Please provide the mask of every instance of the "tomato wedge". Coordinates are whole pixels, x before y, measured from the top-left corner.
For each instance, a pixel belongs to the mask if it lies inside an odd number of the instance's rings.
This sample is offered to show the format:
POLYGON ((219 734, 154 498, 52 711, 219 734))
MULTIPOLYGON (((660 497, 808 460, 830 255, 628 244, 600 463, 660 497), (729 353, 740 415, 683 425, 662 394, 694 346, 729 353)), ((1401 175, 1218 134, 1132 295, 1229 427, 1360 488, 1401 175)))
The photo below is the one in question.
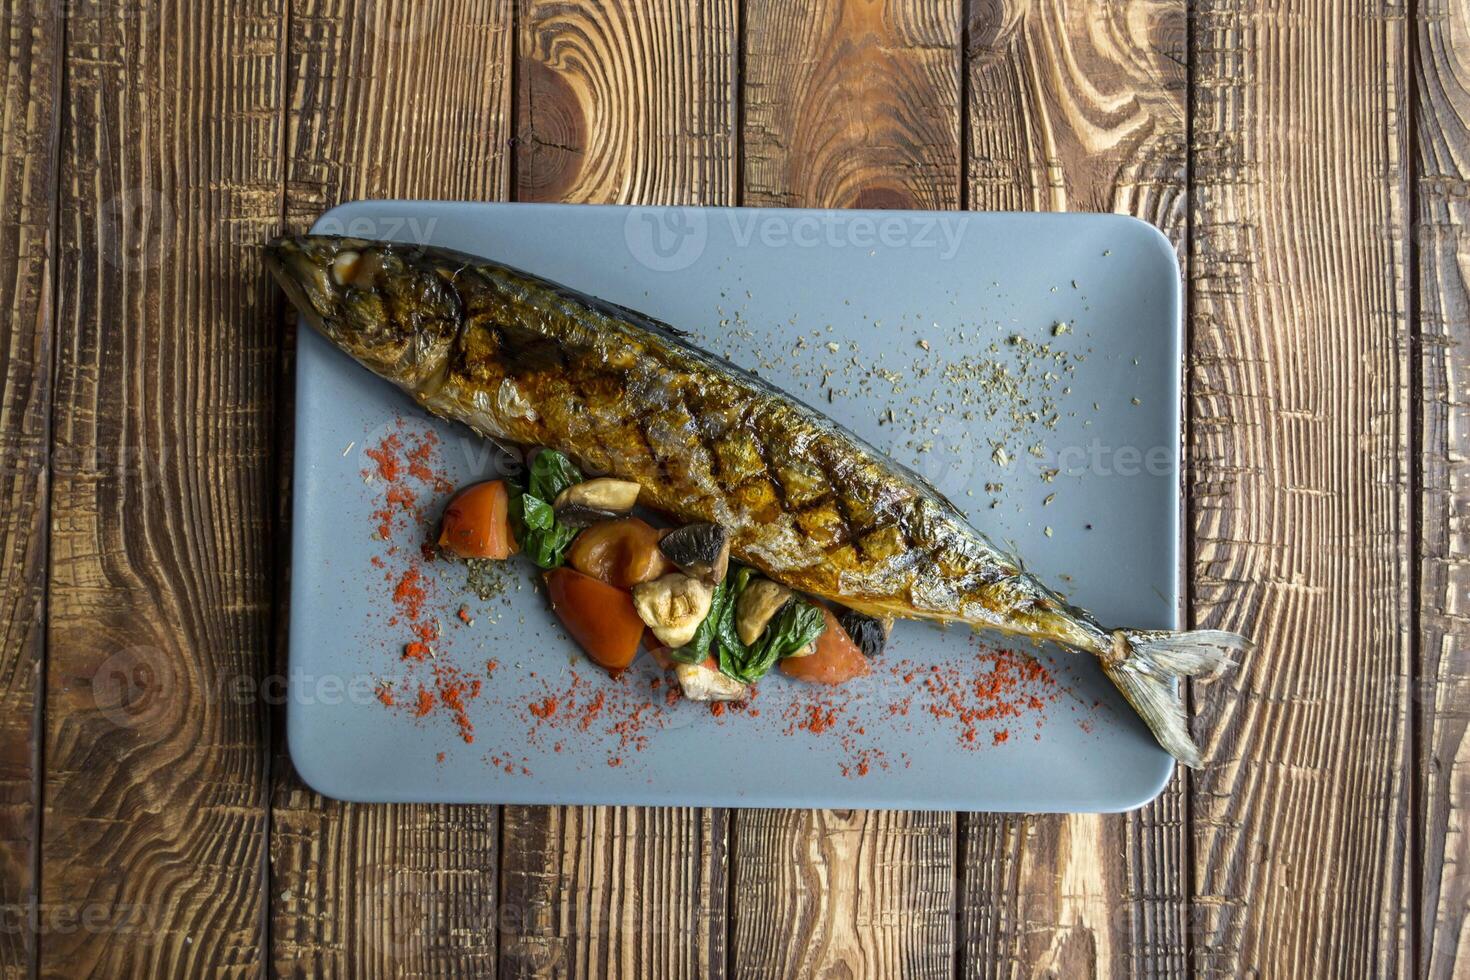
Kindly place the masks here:
POLYGON ((568 563, 580 572, 620 589, 629 589, 634 585, 654 580, 676 569, 663 555, 658 546, 663 533, 639 518, 628 517, 603 521, 593 524, 578 534, 567 555, 568 563))
POLYGON ((818 639, 814 653, 804 657, 788 657, 781 660, 779 669, 787 675, 800 680, 827 685, 837 685, 870 672, 869 662, 829 609, 822 607, 826 628, 818 639))
POLYGON ((594 662, 616 676, 628 667, 636 657, 645 628, 634 607, 631 595, 572 569, 561 567, 546 572, 545 579, 552 606, 568 632, 594 662))
POLYGON ((462 490, 451 499, 444 509, 438 543, 441 548, 461 558, 505 559, 518 550, 511 530, 508 511, 510 494, 504 480, 493 480, 472 485, 462 490))

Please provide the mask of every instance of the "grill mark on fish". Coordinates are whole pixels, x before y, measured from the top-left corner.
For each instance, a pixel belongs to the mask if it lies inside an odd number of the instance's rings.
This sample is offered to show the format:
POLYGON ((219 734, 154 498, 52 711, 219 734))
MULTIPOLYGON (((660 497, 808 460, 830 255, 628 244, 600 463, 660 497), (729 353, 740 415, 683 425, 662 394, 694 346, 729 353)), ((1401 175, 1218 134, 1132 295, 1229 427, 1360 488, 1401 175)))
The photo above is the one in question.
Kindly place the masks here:
POLYGON ((768 452, 768 448, 765 440, 757 430, 753 429, 751 433, 757 454, 764 468, 764 476, 766 480, 774 489, 778 504, 783 512, 789 512, 790 506, 784 486, 768 452))
POLYGON ((700 488, 705 497, 712 498, 720 485, 715 475, 716 460, 714 454, 705 442, 699 421, 699 415, 689 401, 687 386, 681 384, 676 392, 679 407, 689 419, 686 431, 694 463, 703 464, 699 467, 708 480, 708 485, 700 488))
MULTIPOLYGON (((653 463, 660 481, 666 486, 671 485, 670 474, 664 462, 660 457, 648 435, 646 428, 641 418, 625 418, 621 427, 634 432, 640 440, 649 460, 653 463)), ((622 379, 625 385, 629 383, 629 372, 623 372, 622 379)))

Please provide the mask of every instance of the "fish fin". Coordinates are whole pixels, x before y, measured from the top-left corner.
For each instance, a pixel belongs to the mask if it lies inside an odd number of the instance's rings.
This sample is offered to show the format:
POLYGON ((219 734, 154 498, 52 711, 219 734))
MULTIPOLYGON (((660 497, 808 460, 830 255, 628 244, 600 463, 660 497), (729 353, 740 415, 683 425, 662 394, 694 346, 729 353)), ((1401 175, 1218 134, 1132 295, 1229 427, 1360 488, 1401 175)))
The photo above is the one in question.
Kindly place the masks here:
POLYGON ((1112 655, 1101 658, 1103 670, 1147 724, 1162 747, 1186 766, 1199 769, 1202 764, 1201 752, 1190 735, 1181 692, 1176 681, 1185 677, 1201 675, 1216 676, 1232 663, 1231 654, 1247 652, 1253 646, 1249 640, 1236 634, 1217 630, 1179 632, 1169 631, 1118 630, 1114 633, 1112 655))

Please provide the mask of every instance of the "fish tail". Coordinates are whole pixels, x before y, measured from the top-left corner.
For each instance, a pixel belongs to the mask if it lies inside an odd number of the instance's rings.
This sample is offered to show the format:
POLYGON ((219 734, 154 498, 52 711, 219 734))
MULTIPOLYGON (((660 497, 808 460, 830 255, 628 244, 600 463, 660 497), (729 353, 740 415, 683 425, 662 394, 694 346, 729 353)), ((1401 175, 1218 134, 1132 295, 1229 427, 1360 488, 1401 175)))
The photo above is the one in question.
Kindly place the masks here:
POLYGON ((1245 637, 1221 630, 1172 631, 1117 630, 1112 633, 1113 648, 1101 657, 1103 671, 1148 725, 1162 747, 1186 766, 1198 769, 1202 764, 1201 752, 1189 733, 1180 686, 1175 682, 1181 678, 1200 675, 1216 676, 1232 663, 1231 655, 1248 651, 1253 645, 1245 637))

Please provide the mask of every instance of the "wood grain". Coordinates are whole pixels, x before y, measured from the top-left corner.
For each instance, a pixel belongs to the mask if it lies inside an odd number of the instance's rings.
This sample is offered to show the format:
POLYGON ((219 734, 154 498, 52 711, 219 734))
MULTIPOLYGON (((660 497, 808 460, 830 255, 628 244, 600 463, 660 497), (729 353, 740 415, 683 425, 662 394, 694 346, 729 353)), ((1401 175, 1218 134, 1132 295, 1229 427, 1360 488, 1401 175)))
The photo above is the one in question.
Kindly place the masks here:
POLYGON ((6 108, 0 116, 0 309, 5 312, 6 341, 0 348, 0 474, 0 722, 0 952, 0 978, 30 977, 36 956, 32 922, 39 740, 37 704, 44 634, 44 600, 47 572, 47 492, 54 312, 52 291, 62 28, 59 7, 19 4, 0 8, 0 100, 6 108))
POLYGON ((1470 972, 1470 954, 1463 941, 1470 923, 1470 831, 1464 820, 1470 794, 1470 618, 1470 394, 1467 354, 1470 349, 1470 197, 1470 52, 1463 43, 1470 26, 1470 6, 1450 0, 1430 0, 1419 6, 1417 30, 1417 227, 1421 380, 1419 430, 1422 448, 1420 511, 1420 733, 1419 766, 1422 851, 1418 859, 1422 886, 1419 893, 1421 931, 1416 967, 1422 977, 1447 978, 1470 972))
MULTIPOLYGON (((1148 220, 1160 228, 1182 251, 1186 240, 1186 15, 1182 4, 1149 0, 1125 4, 1051 0, 1005 0, 972 4, 968 29, 968 198, 972 208, 1115 211, 1148 220)), ((961 816, 963 865, 959 893, 960 959, 966 976, 1028 975, 1181 977, 1187 975, 1185 777, 1177 775, 1158 800, 1132 815, 961 816)))
MULTIPOLYGON (((745 35, 743 204, 821 207, 954 208, 961 200, 960 95, 961 26, 956 5, 930 2, 818 3, 806 8, 760 0, 749 5, 745 35)), ((735 818, 732 883, 735 890, 731 940, 734 971, 741 976, 951 977, 954 973, 955 821, 952 813, 882 813, 778 810, 740 812, 735 818)))
POLYGON ((733 142, 736 6, 733 0, 662 0, 630 6, 585 0, 519 0, 516 198, 522 201, 663 204, 729 204, 734 194, 733 142))
POLYGON ((787 810, 749 810, 738 813, 733 886, 736 890, 733 939, 735 975, 745 977, 810 977, 814 976, 948 978, 953 976, 954 816, 949 813, 787 810))
POLYGON ((1409 761, 1409 600, 1407 230, 1407 40, 1402 6, 1303 3, 1286 16, 1267 6, 1205 0, 1194 24, 1192 347, 1190 356, 1195 609, 1199 625, 1239 629, 1260 645, 1225 681, 1196 689, 1197 730, 1208 733, 1213 765, 1191 780, 1194 967, 1204 976, 1403 976, 1412 970, 1406 828, 1412 782, 1409 761))
POLYGON ((93 3, 68 6, 59 211, 58 327, 49 602, 40 975, 193 975, 262 971, 267 721, 254 690, 265 673, 270 616, 271 460, 276 345, 273 298, 258 270, 254 247, 277 230, 280 215, 281 5, 271 0, 224 3, 93 3))
MULTIPOLYGON (((519 7, 516 190, 518 200, 651 204, 729 204, 733 197, 735 3, 731 0, 668 0, 631 7, 606 3, 531 0, 519 7)), ((725 971, 727 811, 714 808, 504 807, 503 816, 501 976, 723 976, 725 971)))
POLYGON ((675 977, 724 975, 726 923, 727 813, 721 809, 594 807, 506 807, 502 861, 502 976, 675 977))
POLYGON ((1172 0, 1137 0, 1123 5, 1103 2, 1065 3, 1060 0, 972 0, 968 33, 968 182, 973 208, 991 210, 1052 210, 1111 211, 1134 215, 1164 228, 1182 249, 1184 242, 1187 77, 1186 16, 1183 5, 1172 0))
MULTIPOLYGON (((403 6, 367 0, 291 0, 289 42, 289 124, 286 146, 286 225, 303 231, 324 211, 342 201, 375 197, 492 199, 505 196, 509 178, 509 89, 512 66, 511 8, 500 0, 460 3, 447 0, 403 6)), ((271 850, 271 966, 277 974, 305 976, 483 975, 494 972, 497 955, 498 810, 490 806, 364 806, 325 799, 302 784, 285 756, 282 739, 273 779, 271 850)), ((290 421, 284 425, 281 500, 289 500, 290 421)), ((283 579, 278 591, 283 603, 289 592, 283 579)))
POLYGON ((745 39, 743 182, 742 203, 746 205, 942 209, 958 207, 960 201, 959 106, 960 25, 956 5, 932 0, 826 0, 808 5, 755 0, 748 7, 745 39))

